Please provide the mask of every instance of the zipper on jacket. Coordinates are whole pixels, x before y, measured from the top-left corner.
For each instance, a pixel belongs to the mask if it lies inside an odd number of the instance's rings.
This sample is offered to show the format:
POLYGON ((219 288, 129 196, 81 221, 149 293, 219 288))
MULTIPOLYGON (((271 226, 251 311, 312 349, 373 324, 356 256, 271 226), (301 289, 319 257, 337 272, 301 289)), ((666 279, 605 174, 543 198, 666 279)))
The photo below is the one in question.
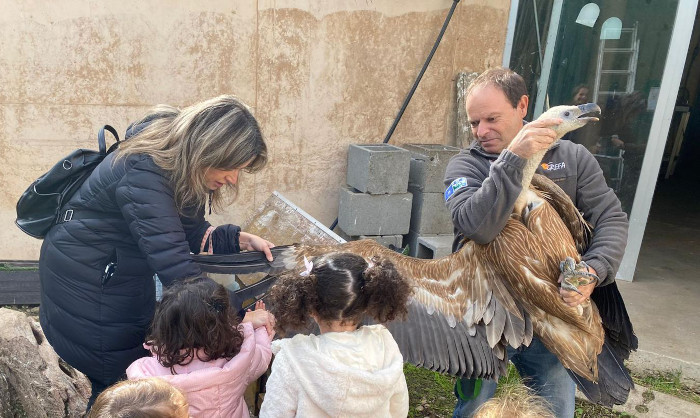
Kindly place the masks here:
POLYGON ((112 256, 110 262, 106 266, 101 277, 101 284, 103 290, 107 283, 113 276, 115 272, 117 265, 118 258, 115 250, 112 256))
POLYGON ((101 284, 104 289, 104 286, 112 277, 116 268, 116 264, 115 262, 111 262, 106 266, 101 278, 101 284))

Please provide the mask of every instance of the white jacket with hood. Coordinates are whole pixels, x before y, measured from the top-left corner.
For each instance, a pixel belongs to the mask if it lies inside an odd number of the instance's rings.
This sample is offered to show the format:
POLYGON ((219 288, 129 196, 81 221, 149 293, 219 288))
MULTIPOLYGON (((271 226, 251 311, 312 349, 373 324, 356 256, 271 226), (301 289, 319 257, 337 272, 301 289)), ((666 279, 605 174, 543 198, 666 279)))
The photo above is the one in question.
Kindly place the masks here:
POLYGON ((403 370, 403 358, 394 339, 387 329, 381 325, 364 326, 353 332, 331 332, 320 335, 300 335, 272 342, 272 350, 275 355, 270 376, 267 382, 265 398, 260 413, 260 418, 271 417, 407 417, 409 405, 408 391, 403 370))

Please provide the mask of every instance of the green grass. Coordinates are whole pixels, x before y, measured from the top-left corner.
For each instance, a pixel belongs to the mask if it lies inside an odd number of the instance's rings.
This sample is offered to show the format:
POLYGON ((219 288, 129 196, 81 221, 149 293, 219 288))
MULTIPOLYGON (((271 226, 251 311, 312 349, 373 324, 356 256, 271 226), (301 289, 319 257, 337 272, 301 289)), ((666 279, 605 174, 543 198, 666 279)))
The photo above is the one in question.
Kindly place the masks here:
POLYGON ((34 271, 38 270, 38 267, 24 266, 22 266, 8 265, 4 263, 0 263, 0 271, 34 271))
MULTIPOLYGON (((404 369, 409 392, 409 417, 415 418, 420 417, 451 417, 456 402, 456 398, 453 391, 455 378, 413 366, 406 362, 404 369)), ((576 400, 575 418, 613 418, 630 417, 629 414, 617 412, 605 407, 594 405, 584 401, 576 400)), ((497 397, 506 386, 518 385, 522 383, 519 375, 512 363, 508 369, 508 374, 500 378, 498 388, 496 392, 497 397)))
POLYGON ((426 369, 416 367, 406 363, 404 369, 409 392, 409 417, 447 417, 451 416, 456 402, 456 399, 453 393, 455 378, 430 371, 426 369))
MULTIPOLYGON (((696 404, 700 404, 700 391, 692 389, 681 383, 681 371, 665 373, 656 372, 644 375, 632 374, 635 384, 640 385, 652 390, 670 395, 696 404)), ((649 394, 653 397, 653 392, 649 394)))

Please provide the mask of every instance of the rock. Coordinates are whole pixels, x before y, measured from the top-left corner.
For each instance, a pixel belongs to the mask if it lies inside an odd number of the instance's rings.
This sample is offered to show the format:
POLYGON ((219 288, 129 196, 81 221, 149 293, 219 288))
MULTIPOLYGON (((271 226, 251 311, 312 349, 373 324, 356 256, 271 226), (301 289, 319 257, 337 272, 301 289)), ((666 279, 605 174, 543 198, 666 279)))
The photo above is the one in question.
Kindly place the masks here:
POLYGON ((24 313, 0 307, 0 384, 0 417, 81 417, 84 413, 91 390, 89 380, 82 374, 61 360, 47 341, 38 322, 24 313))

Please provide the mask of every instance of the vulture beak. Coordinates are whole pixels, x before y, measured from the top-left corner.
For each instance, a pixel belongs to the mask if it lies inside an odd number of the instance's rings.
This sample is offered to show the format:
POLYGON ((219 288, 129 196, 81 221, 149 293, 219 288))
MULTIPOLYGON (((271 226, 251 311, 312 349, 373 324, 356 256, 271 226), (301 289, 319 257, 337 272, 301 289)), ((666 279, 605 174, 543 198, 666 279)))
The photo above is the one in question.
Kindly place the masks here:
POLYGON ((577 106, 581 112, 581 115, 577 119, 585 121, 585 123, 599 120, 598 116, 600 115, 601 111, 600 107, 595 103, 588 103, 582 104, 577 106))

